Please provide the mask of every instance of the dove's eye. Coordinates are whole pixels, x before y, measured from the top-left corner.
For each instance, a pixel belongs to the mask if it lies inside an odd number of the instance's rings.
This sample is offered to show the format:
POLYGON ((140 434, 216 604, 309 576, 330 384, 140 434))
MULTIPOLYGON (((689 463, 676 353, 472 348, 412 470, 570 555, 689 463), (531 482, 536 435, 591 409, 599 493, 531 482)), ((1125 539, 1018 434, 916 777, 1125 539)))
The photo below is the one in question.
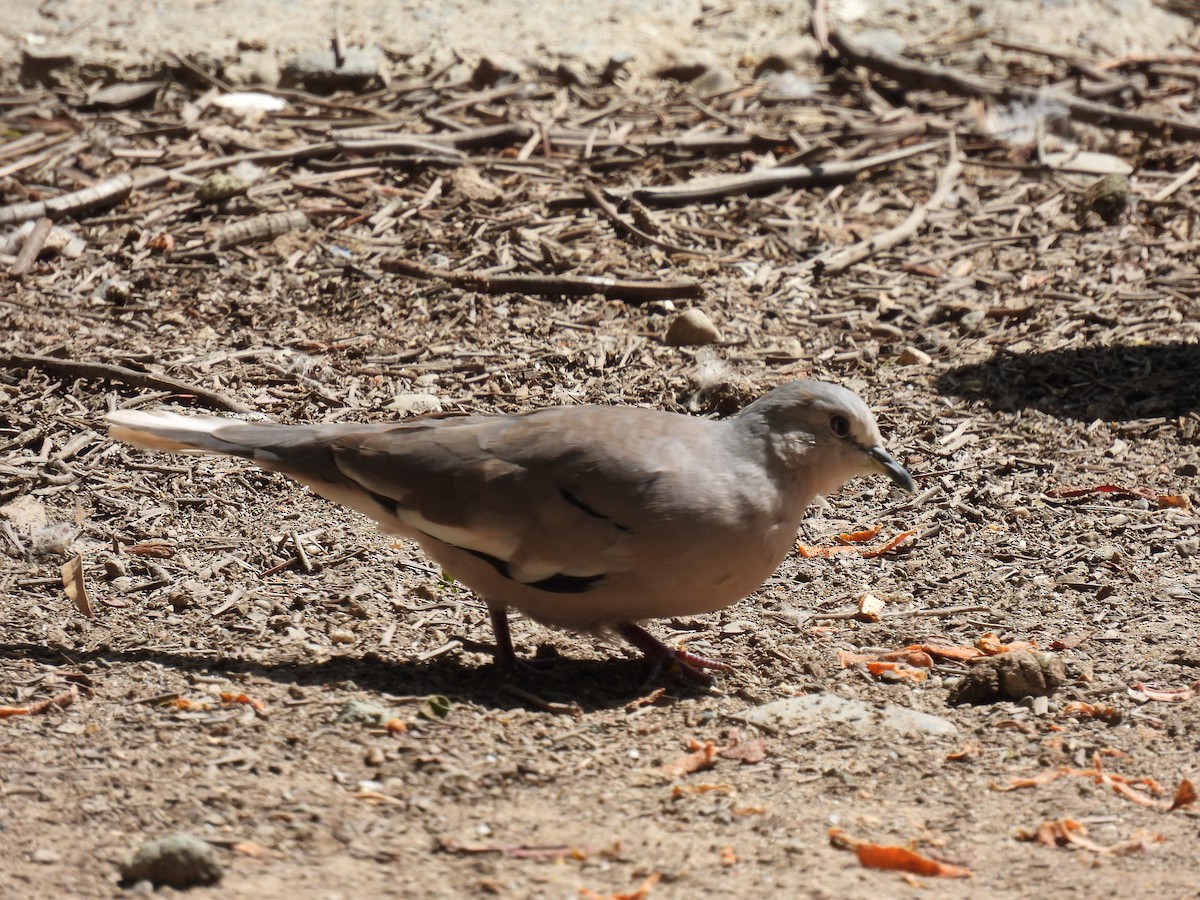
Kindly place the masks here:
POLYGON ((850 432, 850 425, 847 418, 840 415, 833 415, 830 420, 830 427, 833 433, 839 437, 846 437, 850 432))

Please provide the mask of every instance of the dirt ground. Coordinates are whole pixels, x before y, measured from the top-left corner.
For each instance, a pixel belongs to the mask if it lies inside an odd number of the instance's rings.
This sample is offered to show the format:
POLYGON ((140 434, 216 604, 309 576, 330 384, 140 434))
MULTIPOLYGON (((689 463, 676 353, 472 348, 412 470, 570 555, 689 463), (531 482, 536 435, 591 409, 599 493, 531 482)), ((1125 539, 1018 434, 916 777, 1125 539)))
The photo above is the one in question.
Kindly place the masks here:
POLYGON ((224 876, 192 897, 1198 897, 1198 812, 1186 789, 1200 774, 1200 518, 1200 233, 1200 167, 1183 125, 1200 121, 1194 20, 1151 4, 830 4, 830 28, 916 61, 1027 88, 1055 87, 1058 101, 982 96, 821 55, 805 10, 789 4, 601 4, 586 30, 569 17, 520 29, 500 14, 410 5, 410 29, 366 5, 307 6, 286 25, 272 4, 171 4, 139 21, 135 4, 16 3, 0 41, 0 332, 0 896, 106 897, 180 889, 121 879, 121 862, 141 844, 182 831, 208 842, 224 876), (367 521, 242 462, 144 453, 107 440, 101 418, 110 407, 246 408, 284 422, 377 421, 430 411, 511 412, 549 404, 620 403, 723 416, 776 384, 803 376, 835 381, 862 393, 919 489, 911 498, 869 478, 815 504, 797 539, 804 545, 754 595, 718 614, 646 623, 658 636, 733 665, 709 690, 648 669, 622 644, 512 620, 519 652, 555 658, 545 671, 506 681, 470 643, 491 640, 485 608, 408 544, 393 544, 367 521), (951 702, 987 650, 1031 642, 1064 681, 1052 695, 951 702), (868 161, 844 178, 682 200, 628 191, 794 166, 868 161), (378 43, 370 71, 276 84, 293 53, 326 45, 340 26, 347 46, 378 43), (947 877, 864 867, 871 843, 914 849, 947 877), (214 104, 224 87, 249 88, 250 72, 282 108, 263 114, 214 104), (899 226, 928 201, 927 215, 892 247, 872 246, 840 272, 838 252, 899 226), (676 347, 664 335, 684 308, 702 309, 719 332, 676 347), (1077 96, 1147 117, 1120 127, 1062 103, 1077 96), (543 285, 493 293, 466 274, 540 276, 543 285), (577 276, 606 276, 637 284, 570 296, 577 276), (74 194, 128 173, 135 181, 99 200, 74 194), (879 527, 857 550, 837 536, 879 527), (847 658, 920 646, 898 660, 847 658), (59 206, 22 214, 16 206, 59 198, 59 206), (608 191, 604 210, 584 185, 608 191))

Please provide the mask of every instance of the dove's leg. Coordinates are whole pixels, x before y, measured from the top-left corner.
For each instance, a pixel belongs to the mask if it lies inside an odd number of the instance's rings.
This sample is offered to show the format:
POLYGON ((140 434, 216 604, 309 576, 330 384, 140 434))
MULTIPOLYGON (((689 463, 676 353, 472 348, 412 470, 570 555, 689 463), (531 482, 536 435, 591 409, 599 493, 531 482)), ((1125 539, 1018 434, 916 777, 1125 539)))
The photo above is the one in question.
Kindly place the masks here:
POLYGON ((522 660, 517 657, 512 643, 506 607, 497 608, 489 606, 489 614, 495 640, 494 645, 472 640, 461 636, 457 638, 465 649, 472 652, 491 653, 496 667, 511 675, 521 670, 541 671, 548 665, 554 663, 553 659, 544 659, 522 660))
POLYGON ((684 676, 702 684, 711 684, 713 679, 702 670, 711 669, 722 671, 733 671, 728 664, 714 660, 683 650, 678 650, 667 646, 641 627, 633 623, 626 622, 615 625, 616 632, 639 650, 655 665, 660 667, 671 664, 677 665, 684 676))
POLYGON ((495 664, 500 668, 512 671, 518 663, 512 643, 506 607, 489 607, 490 618, 495 640, 495 645, 493 651, 495 664))

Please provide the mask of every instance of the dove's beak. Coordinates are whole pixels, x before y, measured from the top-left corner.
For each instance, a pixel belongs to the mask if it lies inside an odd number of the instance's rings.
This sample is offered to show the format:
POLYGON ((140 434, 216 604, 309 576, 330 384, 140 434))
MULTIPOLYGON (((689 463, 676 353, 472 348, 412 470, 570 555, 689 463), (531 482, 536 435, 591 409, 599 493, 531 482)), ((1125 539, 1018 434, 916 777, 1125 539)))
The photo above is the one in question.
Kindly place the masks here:
POLYGON ((900 488, 907 492, 911 493, 915 491, 916 485, 912 477, 906 469, 898 463, 894 457, 881 445, 864 449, 867 456, 871 458, 879 472, 886 475, 900 488))

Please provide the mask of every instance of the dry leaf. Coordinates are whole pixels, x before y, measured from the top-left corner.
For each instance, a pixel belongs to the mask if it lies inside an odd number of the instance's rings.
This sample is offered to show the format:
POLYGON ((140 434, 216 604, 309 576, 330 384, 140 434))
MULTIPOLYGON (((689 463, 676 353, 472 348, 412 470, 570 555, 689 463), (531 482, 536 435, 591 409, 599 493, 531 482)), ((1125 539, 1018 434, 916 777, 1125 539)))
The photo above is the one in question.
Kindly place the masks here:
POLYGON ((81 555, 77 554, 61 567, 61 572, 63 584, 67 597, 80 612, 89 619, 94 619, 95 615, 85 583, 81 555))
POLYGON ((1196 787, 1190 779, 1185 777, 1181 781, 1177 789, 1168 811, 1173 811, 1177 809, 1192 805, 1198 798, 1196 787))
POLYGON ((256 712, 260 713, 265 712, 266 706, 263 701, 251 698, 243 693, 222 692, 220 696, 221 702, 227 704, 242 704, 251 706, 256 712))
POLYGON ((672 796, 676 799, 688 795, 700 795, 714 792, 732 796, 736 794, 736 790, 729 784, 721 784, 703 783, 691 785, 675 785, 672 790, 672 796))
POLYGON ((832 845, 841 849, 853 849, 861 865, 868 868, 898 871, 925 876, 963 878, 972 876, 972 872, 965 867, 943 863, 901 846, 881 845, 853 839, 841 829, 833 828, 828 833, 832 845))
POLYGON ((681 776, 712 767, 715 763, 716 749, 713 741, 709 740, 700 745, 696 740, 691 742, 693 752, 673 762, 662 766, 661 770, 666 774, 672 777, 681 776))
POLYGON ((913 668, 896 662, 877 660, 867 662, 866 667, 869 673, 877 677, 881 677, 886 674, 891 674, 893 678, 921 682, 927 680, 929 673, 921 669, 913 668))
POLYGON ((22 715, 35 715, 44 713, 52 707, 64 708, 71 705, 78 697, 78 689, 77 685, 72 685, 69 689, 52 698, 36 702, 23 707, 16 707, 0 706, 0 719, 22 715))
POLYGON ((661 878, 661 873, 654 873, 645 879, 641 885, 632 891, 620 892, 604 895, 588 889, 581 889, 580 896, 583 900, 645 900, 649 895, 653 887, 661 878))
POLYGON ((1151 700, 1162 702, 1184 702, 1191 699, 1195 696, 1195 689, 1191 686, 1172 688, 1159 688, 1153 685, 1137 682, 1134 687, 1138 691, 1151 700))

